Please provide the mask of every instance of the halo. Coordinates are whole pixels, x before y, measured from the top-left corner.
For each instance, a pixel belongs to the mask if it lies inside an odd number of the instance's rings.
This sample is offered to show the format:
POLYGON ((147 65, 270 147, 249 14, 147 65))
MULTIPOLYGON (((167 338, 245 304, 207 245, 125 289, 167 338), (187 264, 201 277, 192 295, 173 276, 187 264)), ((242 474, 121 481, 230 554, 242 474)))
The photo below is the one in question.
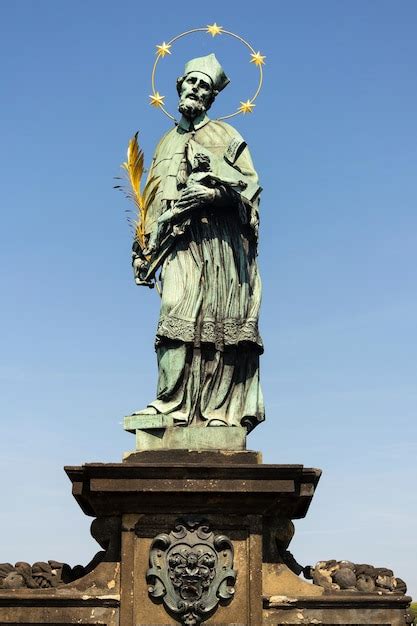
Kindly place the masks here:
POLYGON ((253 96, 245 101, 240 101, 240 106, 233 113, 217 118, 219 120, 229 119, 237 115, 251 113, 256 105, 254 103, 260 92, 263 81, 263 68, 265 56, 255 50, 244 38, 214 23, 205 27, 190 29, 174 37, 166 43, 165 40, 163 43, 156 46, 156 58, 153 67, 151 77, 152 95, 149 96, 151 105, 159 109, 168 117, 176 123, 176 118, 167 111, 164 106, 164 102, 165 96, 161 95, 156 87, 156 71, 159 61, 167 55, 171 55, 171 48, 175 42, 184 37, 197 32, 204 32, 214 37, 223 34, 234 38, 241 42, 250 52, 250 63, 254 63, 259 68, 259 78, 257 88, 253 96))

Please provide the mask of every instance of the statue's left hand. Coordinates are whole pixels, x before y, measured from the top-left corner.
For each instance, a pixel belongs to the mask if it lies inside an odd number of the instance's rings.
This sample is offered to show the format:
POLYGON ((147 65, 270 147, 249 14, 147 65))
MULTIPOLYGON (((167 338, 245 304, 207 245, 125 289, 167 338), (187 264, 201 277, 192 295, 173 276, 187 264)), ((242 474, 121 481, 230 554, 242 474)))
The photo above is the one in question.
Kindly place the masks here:
POLYGON ((185 188, 176 204, 176 208, 181 209, 190 209, 199 208, 207 204, 211 204, 215 199, 217 195, 214 188, 207 187, 198 183, 195 183, 185 188))
POLYGON ((149 268, 149 263, 144 259, 134 253, 132 255, 132 265, 135 282, 137 285, 146 286, 153 288, 154 286, 154 280, 146 280, 146 274, 149 268))

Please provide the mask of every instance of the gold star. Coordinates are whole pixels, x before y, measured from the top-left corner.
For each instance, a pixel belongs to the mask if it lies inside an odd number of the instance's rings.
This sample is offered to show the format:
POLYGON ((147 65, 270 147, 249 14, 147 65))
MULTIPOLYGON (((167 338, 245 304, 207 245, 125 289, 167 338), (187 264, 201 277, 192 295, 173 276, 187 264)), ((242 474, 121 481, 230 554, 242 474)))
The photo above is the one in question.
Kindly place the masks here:
POLYGON ((172 44, 168 44, 164 42, 162 44, 158 45, 156 45, 157 50, 156 54, 160 57, 164 58, 167 54, 171 54, 170 49, 172 44))
POLYGON ((256 53, 252 53, 251 56, 252 58, 250 62, 255 64, 256 66, 260 66, 265 64, 264 58, 265 60, 266 56, 262 55, 259 51, 256 53))
POLYGON ((240 102, 241 105, 238 110, 239 112, 244 114, 253 112, 253 109, 256 105, 251 102, 252 101, 248 100, 245 102, 240 102))
POLYGON ((163 106, 165 96, 160 95, 159 92, 155 92, 155 93, 149 96, 150 100, 150 104, 155 107, 159 108, 163 106))
POLYGON ((222 26, 218 26, 217 23, 213 23, 212 25, 207 25, 207 32, 213 36, 211 37, 214 37, 219 34, 221 34, 223 29, 222 26))

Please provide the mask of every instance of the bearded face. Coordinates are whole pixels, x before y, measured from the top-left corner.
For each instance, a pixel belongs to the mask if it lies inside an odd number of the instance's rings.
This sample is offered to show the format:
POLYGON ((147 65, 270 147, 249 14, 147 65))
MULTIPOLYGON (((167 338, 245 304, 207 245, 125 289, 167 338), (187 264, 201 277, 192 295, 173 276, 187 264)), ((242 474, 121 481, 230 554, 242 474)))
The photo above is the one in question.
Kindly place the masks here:
POLYGON ((203 113, 208 110, 213 100, 213 89, 210 83, 210 79, 205 74, 198 72, 190 72, 184 79, 181 85, 180 91, 179 112, 189 119, 194 119, 203 113))

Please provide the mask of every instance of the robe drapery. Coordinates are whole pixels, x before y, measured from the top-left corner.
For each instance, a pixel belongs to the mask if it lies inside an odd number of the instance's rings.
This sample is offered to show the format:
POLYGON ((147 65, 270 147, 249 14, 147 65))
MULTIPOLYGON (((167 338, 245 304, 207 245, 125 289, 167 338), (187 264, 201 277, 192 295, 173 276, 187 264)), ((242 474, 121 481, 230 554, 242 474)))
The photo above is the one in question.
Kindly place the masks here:
POLYGON ((203 426, 218 425, 245 426, 250 430, 264 419, 264 404, 259 379, 259 356, 262 351, 262 342, 257 328, 261 298, 261 283, 256 262, 259 191, 258 181, 246 143, 234 128, 224 122, 212 121, 205 116, 194 121, 193 128, 185 118, 163 137, 156 149, 149 175, 158 177, 160 181, 158 192, 148 214, 146 228, 148 235, 156 228, 157 218, 179 198, 178 174, 181 167, 191 172, 193 154, 197 152, 207 153, 210 157, 212 171, 221 189, 221 200, 190 213, 184 234, 178 236, 161 269, 162 299, 156 337, 156 345, 159 375, 156 399, 148 404, 161 413, 171 415, 177 425, 203 426))

